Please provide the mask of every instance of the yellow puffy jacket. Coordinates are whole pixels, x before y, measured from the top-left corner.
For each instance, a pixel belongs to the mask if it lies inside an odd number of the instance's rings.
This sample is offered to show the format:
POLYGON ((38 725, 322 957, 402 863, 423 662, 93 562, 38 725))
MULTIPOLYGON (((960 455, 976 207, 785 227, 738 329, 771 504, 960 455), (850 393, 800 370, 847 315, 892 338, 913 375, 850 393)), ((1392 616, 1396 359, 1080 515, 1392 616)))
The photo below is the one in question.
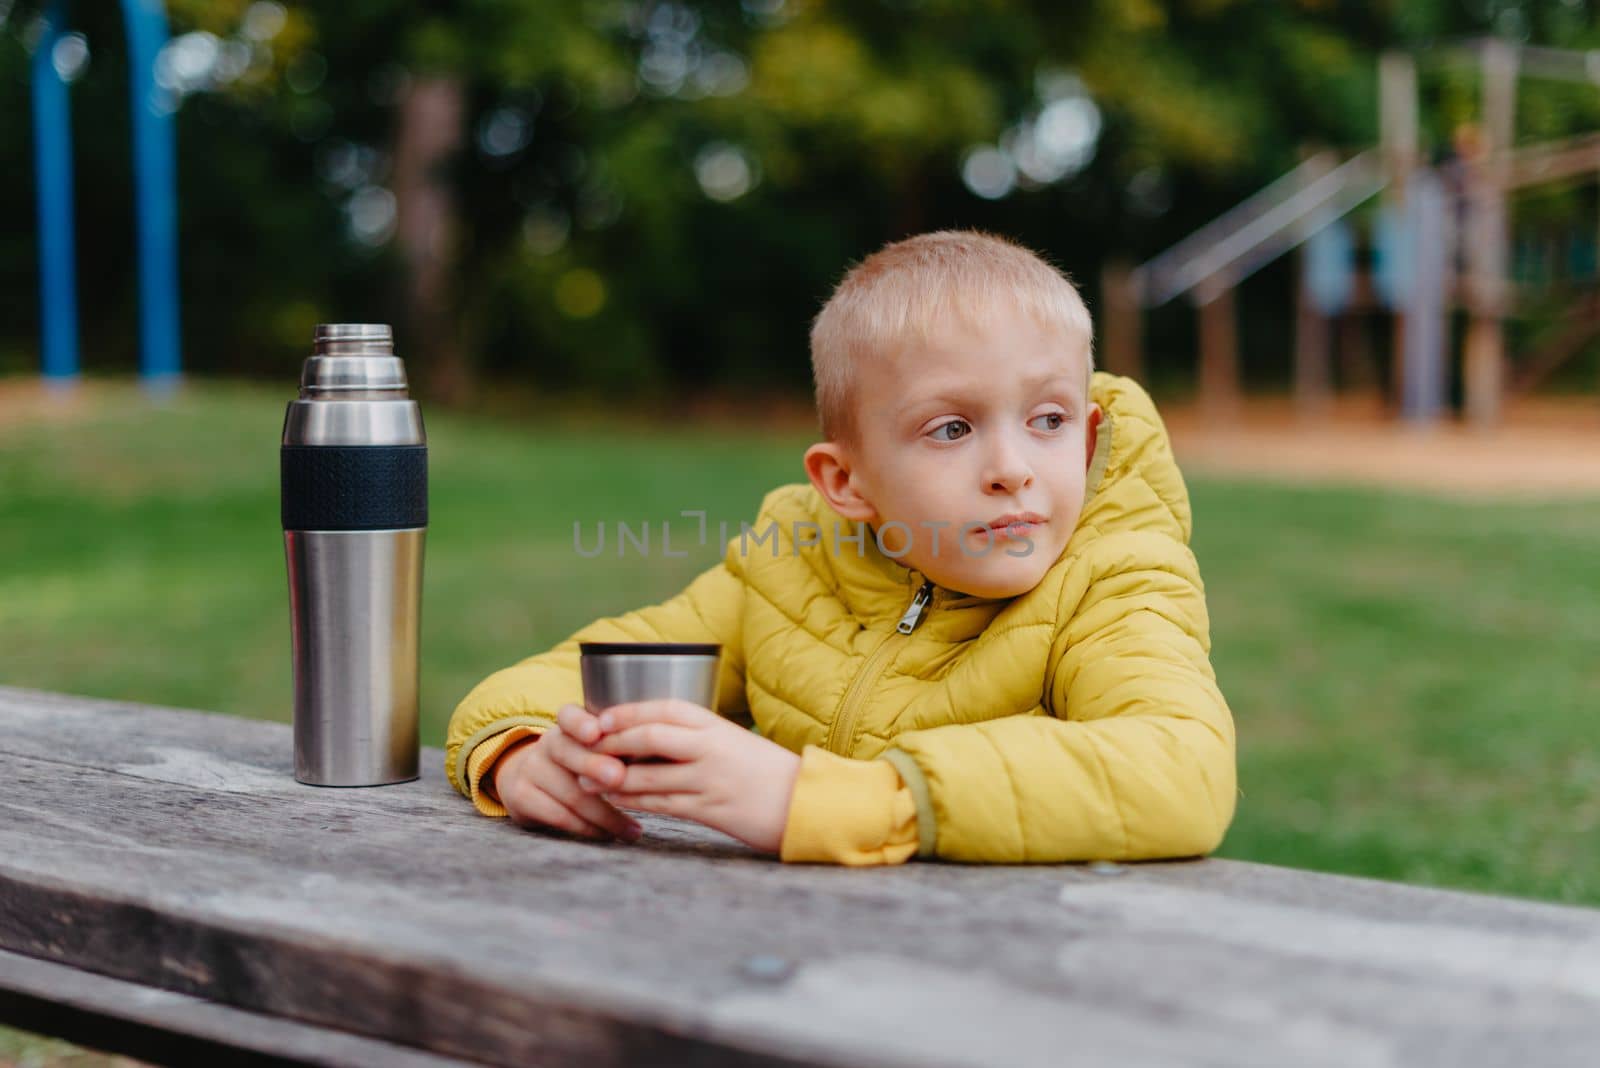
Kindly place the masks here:
POLYGON ((1237 788, 1234 724, 1209 662, 1209 626, 1201 579, 1190 548, 1190 504, 1163 425, 1149 397, 1129 379, 1096 372, 1090 395, 1105 411, 1080 523, 1060 557, 1033 590, 1009 599, 986 599, 936 587, 920 614, 911 607, 926 578, 879 551, 871 531, 838 516, 809 484, 785 485, 766 495, 754 526, 729 542, 723 560, 665 603, 590 624, 554 649, 489 676, 460 703, 450 723, 446 765, 453 785, 472 798, 477 783, 464 772, 478 747, 518 726, 542 731, 563 703, 581 703, 578 642, 616 640, 718 642, 724 647, 717 713, 750 725, 790 750, 832 760, 810 747, 896 769, 909 840, 918 856, 989 863, 1203 856, 1219 845, 1234 813, 1237 788))

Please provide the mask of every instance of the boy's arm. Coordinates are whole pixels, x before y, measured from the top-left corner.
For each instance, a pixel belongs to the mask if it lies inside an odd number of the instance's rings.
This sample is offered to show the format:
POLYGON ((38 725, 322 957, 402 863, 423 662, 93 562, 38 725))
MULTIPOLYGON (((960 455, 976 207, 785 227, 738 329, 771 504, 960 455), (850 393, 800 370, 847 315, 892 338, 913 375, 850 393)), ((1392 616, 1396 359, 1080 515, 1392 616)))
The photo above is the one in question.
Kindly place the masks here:
POLYGON ((589 624, 553 648, 489 675, 466 695, 453 712, 447 733, 446 768, 449 781, 487 814, 502 815, 504 810, 478 787, 496 759, 515 739, 497 738, 512 728, 525 727, 524 735, 540 734, 555 723, 557 710, 565 703, 583 704, 579 667, 579 642, 614 641, 718 642, 722 645, 716 713, 748 725, 740 622, 745 585, 724 560, 696 577, 685 590, 667 601, 589 624), (495 748, 478 752, 491 741, 495 748))
POLYGON ((1160 533, 1132 532, 1108 537, 1067 574, 1062 603, 1077 606, 1055 638, 1044 700, 1031 714, 909 732, 886 754, 917 799, 920 856, 987 862, 1130 860, 1205 855, 1219 845, 1234 814, 1236 787, 1234 723, 1208 658, 1209 624, 1197 567, 1187 546, 1160 533))

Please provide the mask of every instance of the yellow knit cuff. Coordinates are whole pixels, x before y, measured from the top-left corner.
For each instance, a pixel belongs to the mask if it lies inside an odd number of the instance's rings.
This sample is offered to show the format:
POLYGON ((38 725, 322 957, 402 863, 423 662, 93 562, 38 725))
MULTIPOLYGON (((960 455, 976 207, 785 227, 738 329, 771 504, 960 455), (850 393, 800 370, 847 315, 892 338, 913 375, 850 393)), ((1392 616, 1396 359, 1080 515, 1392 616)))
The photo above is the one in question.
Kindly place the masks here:
POLYGON ((801 766, 791 798, 789 813, 779 851, 783 862, 816 862, 858 866, 903 863, 918 851, 918 831, 915 801, 895 768, 885 761, 847 759, 812 744, 803 749, 801 766))
POLYGON ((507 809, 493 792, 491 775, 488 782, 482 781, 500 756, 515 743, 530 737, 536 737, 544 733, 541 729, 519 724, 510 728, 478 744, 473 750, 467 764, 467 777, 471 800, 479 812, 489 817, 504 817, 508 815, 507 809))

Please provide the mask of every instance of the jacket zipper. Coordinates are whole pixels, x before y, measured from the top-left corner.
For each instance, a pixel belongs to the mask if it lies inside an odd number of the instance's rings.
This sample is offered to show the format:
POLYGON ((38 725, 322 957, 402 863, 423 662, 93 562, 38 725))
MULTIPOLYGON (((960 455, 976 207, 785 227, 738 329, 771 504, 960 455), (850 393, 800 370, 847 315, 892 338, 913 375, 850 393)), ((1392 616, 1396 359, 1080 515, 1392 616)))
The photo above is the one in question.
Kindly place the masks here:
POLYGON ((847 689, 828 732, 824 748, 846 757, 853 738, 854 726, 863 698, 888 662, 889 654, 903 644, 925 616, 925 611, 932 599, 934 586, 931 580, 925 580, 916 592, 909 606, 897 624, 895 631, 886 636, 872 652, 847 689))

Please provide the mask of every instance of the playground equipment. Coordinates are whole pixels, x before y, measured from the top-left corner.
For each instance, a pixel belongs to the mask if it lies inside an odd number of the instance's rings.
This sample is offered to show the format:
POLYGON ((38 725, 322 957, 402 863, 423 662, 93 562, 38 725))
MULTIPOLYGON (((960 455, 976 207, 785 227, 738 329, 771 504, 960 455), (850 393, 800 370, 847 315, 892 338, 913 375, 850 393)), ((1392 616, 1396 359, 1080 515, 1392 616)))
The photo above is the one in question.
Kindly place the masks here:
POLYGON ((1200 312, 1199 394, 1203 411, 1222 418, 1236 410, 1239 401, 1234 286, 1289 251, 1301 251, 1295 351, 1295 398, 1302 413, 1315 415, 1331 400, 1330 319, 1351 308, 1359 292, 1394 314, 1394 378, 1390 385, 1405 419, 1419 424, 1436 420, 1446 407, 1449 375, 1449 313, 1454 306, 1467 312, 1461 367, 1466 416, 1474 425, 1494 424, 1507 393, 1531 387, 1600 332, 1600 299, 1574 301, 1563 328, 1513 379, 1507 373, 1503 322, 1521 297, 1508 277, 1510 250, 1506 206, 1509 194, 1531 186, 1600 174, 1600 133, 1513 149, 1515 91, 1519 75, 1594 83, 1600 79, 1600 53, 1526 47, 1486 39, 1429 53, 1437 62, 1477 64, 1482 74, 1482 120, 1473 137, 1457 144, 1455 157, 1435 167, 1423 164, 1419 151, 1415 62, 1408 54, 1388 53, 1380 58, 1381 144, 1341 162, 1331 153, 1316 153, 1289 173, 1166 251, 1139 266, 1108 265, 1102 287, 1105 323, 1104 360, 1107 369, 1137 375, 1142 371, 1140 312, 1186 295, 1200 312), (1377 262, 1369 277, 1359 278, 1354 265, 1356 241, 1346 216, 1381 193, 1373 240, 1377 262))
MULTIPOLYGON (((175 142, 171 110, 155 80, 156 60, 169 35, 164 9, 159 0, 121 0, 129 51, 138 252, 141 375, 147 386, 159 389, 175 381, 180 371, 177 262, 175 142)), ((70 109, 67 83, 55 64, 56 48, 66 32, 66 0, 52 0, 43 11, 43 30, 32 57, 32 86, 41 290, 42 370, 47 381, 65 384, 77 380, 79 369, 70 109)))

